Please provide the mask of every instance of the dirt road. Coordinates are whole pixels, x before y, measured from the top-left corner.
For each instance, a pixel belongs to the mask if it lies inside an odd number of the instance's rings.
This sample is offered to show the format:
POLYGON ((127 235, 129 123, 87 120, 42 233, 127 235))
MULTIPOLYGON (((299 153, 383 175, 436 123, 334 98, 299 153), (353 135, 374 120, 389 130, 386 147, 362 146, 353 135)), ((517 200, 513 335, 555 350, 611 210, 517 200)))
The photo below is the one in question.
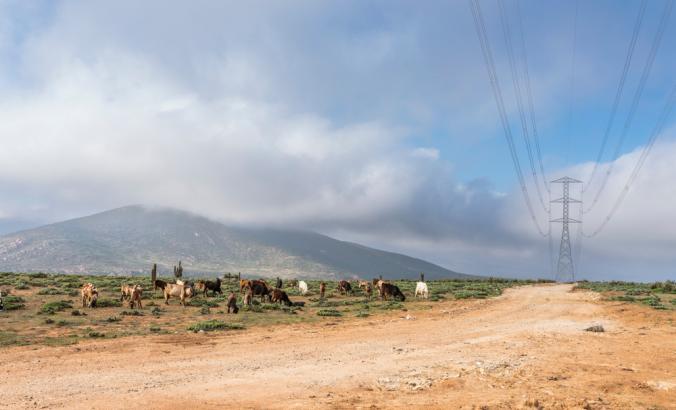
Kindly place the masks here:
POLYGON ((338 408, 355 407, 500 408, 676 408, 676 326, 673 312, 658 312, 642 306, 597 301, 599 295, 589 292, 572 292, 569 285, 510 288, 501 297, 489 300, 442 302, 407 319, 401 311, 385 317, 246 330, 215 335, 190 334, 98 341, 67 347, 16 347, 0 351, 0 408, 225 408, 338 408), (597 324, 604 326, 606 333, 583 332, 584 328, 597 324))

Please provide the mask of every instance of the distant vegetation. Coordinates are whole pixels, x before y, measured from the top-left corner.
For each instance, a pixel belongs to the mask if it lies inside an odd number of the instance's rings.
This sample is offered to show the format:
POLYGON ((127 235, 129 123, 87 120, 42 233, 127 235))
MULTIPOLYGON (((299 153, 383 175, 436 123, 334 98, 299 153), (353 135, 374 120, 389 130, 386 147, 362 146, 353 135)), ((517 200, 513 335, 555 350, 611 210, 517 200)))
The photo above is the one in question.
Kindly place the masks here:
POLYGON ((583 281, 578 283, 577 288, 591 290, 605 294, 606 300, 636 303, 646 305, 658 310, 672 310, 676 309, 676 283, 671 281, 648 283, 624 282, 620 281, 602 282, 593 282, 583 281))
MULTIPOLYGON (((538 282, 531 281, 499 279, 467 280, 463 279, 428 281, 430 294, 428 300, 414 299, 415 280, 392 280, 406 296, 406 301, 381 301, 375 295, 369 300, 366 294, 353 283, 354 293, 348 296, 339 295, 336 281, 326 281, 326 298, 319 299, 319 280, 306 280, 310 291, 302 297, 297 287, 290 287, 288 281, 284 282, 283 289, 294 302, 305 302, 305 306, 288 306, 261 301, 257 296, 251 306, 242 306, 238 281, 225 279, 222 284, 223 295, 208 298, 198 295, 190 299, 186 308, 179 306, 178 300, 172 299, 169 306, 165 306, 161 290, 153 292, 149 277, 92 276, 80 275, 0 273, 0 290, 3 296, 4 310, 0 315, 0 346, 35 344, 55 346, 71 345, 87 339, 108 339, 133 335, 149 335, 194 332, 213 332, 251 327, 328 320, 352 320, 397 312, 429 309, 436 303, 446 300, 482 299, 500 295, 505 288, 538 282), (143 288, 143 309, 129 309, 128 302, 120 303, 120 285, 129 283, 140 284, 143 288), (84 283, 93 283, 100 293, 97 308, 82 308, 79 290, 84 283), (230 292, 237 293, 240 312, 236 315, 227 314, 226 300, 230 292)), ((173 282, 174 277, 164 277, 163 280, 173 282)))

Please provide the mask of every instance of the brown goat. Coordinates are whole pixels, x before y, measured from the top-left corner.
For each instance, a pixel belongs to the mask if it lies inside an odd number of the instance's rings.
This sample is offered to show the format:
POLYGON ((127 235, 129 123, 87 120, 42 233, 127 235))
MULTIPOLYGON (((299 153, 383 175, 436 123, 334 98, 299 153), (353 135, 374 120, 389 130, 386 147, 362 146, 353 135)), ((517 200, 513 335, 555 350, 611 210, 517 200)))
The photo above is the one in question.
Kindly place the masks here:
POLYGON ((234 293, 230 293, 230 294, 227 301, 228 313, 238 314, 239 309, 237 305, 237 297, 234 293))

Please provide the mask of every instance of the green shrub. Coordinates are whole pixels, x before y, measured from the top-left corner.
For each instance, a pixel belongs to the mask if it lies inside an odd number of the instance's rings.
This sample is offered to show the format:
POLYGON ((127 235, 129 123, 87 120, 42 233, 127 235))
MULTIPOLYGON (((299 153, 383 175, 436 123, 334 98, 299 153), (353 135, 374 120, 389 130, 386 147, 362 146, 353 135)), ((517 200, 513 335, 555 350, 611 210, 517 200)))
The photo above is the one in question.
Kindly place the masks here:
POLYGON ((161 332, 162 329, 158 326, 150 326, 149 330, 152 332, 156 333, 161 332))
POLYGON ((77 310, 72 310, 71 313, 72 316, 86 316, 86 313, 82 311, 75 309, 77 310))
POLYGON ((188 303, 189 306, 198 307, 207 307, 211 308, 215 307, 219 307, 219 304, 215 301, 204 298, 192 298, 188 303))
POLYGON ((66 309, 72 309, 72 302, 68 300, 62 300, 46 303, 41 307, 40 312, 46 314, 53 314, 62 311, 66 309))
POLYGON ((203 306, 200 310, 200 314, 205 315, 207 315, 211 313, 210 310, 210 308, 206 306, 203 306))
POLYGON ((19 282, 15 285, 15 289, 20 290, 26 290, 30 288, 30 286, 25 282, 19 282))
POLYGON ((41 289, 36 293, 39 295, 64 295, 69 293, 65 291, 57 288, 50 288, 52 287, 48 288, 41 289))
POLYGON ((89 337, 94 338, 104 338, 105 336, 105 334, 97 331, 90 331, 88 334, 89 337))
POLYGON ((137 310, 134 310, 130 311, 122 311, 120 314, 120 315, 125 316, 144 316, 144 313, 137 310))
POLYGON ((97 300, 97 307, 103 308, 110 307, 122 307, 122 302, 118 299, 102 298, 97 300))
POLYGON ((371 316, 370 315, 369 313, 364 311, 359 311, 355 316, 359 318, 363 318, 371 316))
POLYGON ((318 311, 317 310, 317 315, 320 316, 339 317, 343 315, 340 311, 333 309, 323 309, 318 311))
POLYGON ((208 321, 199 322, 192 325, 188 327, 188 330, 195 332, 203 331, 208 332, 208 331, 223 330, 229 330, 244 329, 244 325, 237 323, 226 323, 222 321, 218 320, 206 320, 208 321))
POLYGON ((23 309, 25 306, 25 301, 22 297, 18 296, 5 296, 4 298, 3 296, 3 301, 4 309, 8 311, 13 310, 23 309))
POLYGON ((111 323, 122 321, 120 320, 122 319, 116 316, 111 316, 106 319, 106 322, 111 323))

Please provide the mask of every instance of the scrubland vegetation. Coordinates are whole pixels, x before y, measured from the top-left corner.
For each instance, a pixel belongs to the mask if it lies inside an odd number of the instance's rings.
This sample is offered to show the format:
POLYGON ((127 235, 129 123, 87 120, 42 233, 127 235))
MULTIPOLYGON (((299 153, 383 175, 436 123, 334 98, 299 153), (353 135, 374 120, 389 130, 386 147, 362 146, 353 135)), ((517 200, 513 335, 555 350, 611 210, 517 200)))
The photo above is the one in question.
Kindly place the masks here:
MULTIPOLYGON (((483 299, 500 295, 505 288, 533 283, 529 281, 501 279, 471 280, 441 280, 428 282, 430 293, 428 300, 414 299, 415 281, 405 280, 392 281, 406 294, 406 301, 380 301, 375 295, 369 300, 355 282, 353 295, 344 296, 339 294, 336 282, 326 280, 327 290, 325 299, 319 299, 319 281, 308 279, 309 292, 301 297, 297 287, 289 287, 286 280, 283 289, 294 302, 305 302, 305 306, 288 306, 263 302, 255 297, 253 306, 242 306, 237 280, 223 280, 223 295, 205 297, 198 295, 190 299, 185 309, 176 299, 170 300, 170 305, 165 305, 161 290, 153 291, 149 277, 92 276, 78 275, 0 273, 0 290, 3 295, 4 311, 0 313, 0 346, 38 344, 57 346, 74 344, 81 340, 143 335, 208 331, 234 331, 250 327, 304 322, 372 319, 385 312, 429 309, 437 301, 459 299, 483 299), (140 284, 143 288, 143 309, 129 309, 127 303, 120 301, 120 285, 129 283, 140 284), (92 282, 100 292, 96 308, 82 308, 79 291, 82 284, 92 282), (231 291, 237 293, 241 311, 237 315, 227 314, 226 298, 231 291)), ((170 281, 174 278, 163 278, 170 281)))
POLYGON ((658 310, 676 310, 676 283, 672 281, 645 283, 615 281, 607 282, 594 282, 582 281, 577 284, 576 288, 590 290, 598 292, 603 295, 605 300, 627 302, 642 304, 658 310))

